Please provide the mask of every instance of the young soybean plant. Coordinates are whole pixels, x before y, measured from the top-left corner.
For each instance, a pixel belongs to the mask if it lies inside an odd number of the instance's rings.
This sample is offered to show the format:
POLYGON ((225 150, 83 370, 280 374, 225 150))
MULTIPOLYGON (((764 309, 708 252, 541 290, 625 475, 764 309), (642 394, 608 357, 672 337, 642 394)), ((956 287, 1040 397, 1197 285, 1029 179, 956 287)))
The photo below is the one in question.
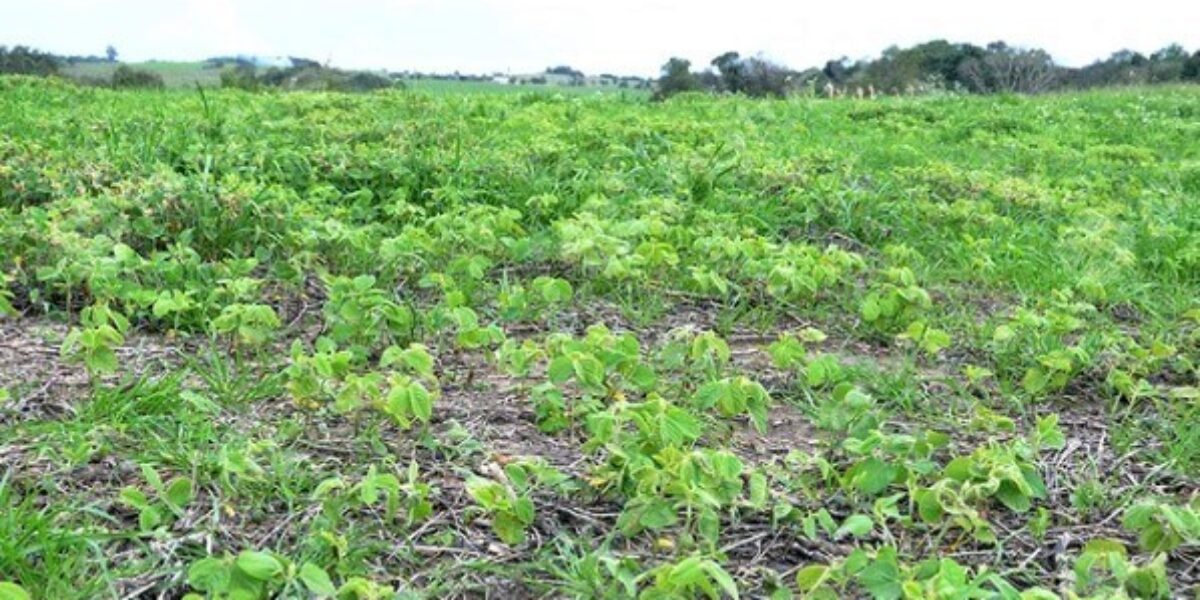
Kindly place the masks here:
POLYGON ((229 336, 235 350, 242 347, 259 348, 269 341, 272 335, 281 325, 279 318, 272 307, 261 304, 249 304, 235 303, 223 308, 219 316, 212 321, 210 326, 214 334, 229 336))
POLYGON ((411 309, 396 303, 386 291, 376 287, 376 277, 369 275, 361 275, 353 278, 343 277, 331 277, 326 279, 328 298, 323 309, 327 330, 327 337, 358 356, 365 356, 384 344, 398 343, 412 339, 417 320, 411 309))
POLYGON ((1157 554, 1145 562, 1137 561, 1129 556, 1123 543, 1118 540, 1101 538, 1088 541, 1074 563, 1074 591, 1087 597, 1100 598, 1170 598, 1170 586, 1166 573, 1166 554, 1157 554))
POLYGON ((12 304, 13 295, 8 287, 12 280, 10 276, 4 273, 0 273, 0 316, 7 316, 16 314, 16 311, 12 304))
POLYGON ((639 576, 637 582, 649 584, 638 597, 644 600, 665 600, 677 598, 693 598, 706 597, 712 600, 727 597, 737 600, 739 596, 738 588, 732 576, 713 559, 700 555, 692 555, 674 563, 665 563, 639 576))
POLYGON ((933 305, 929 293, 917 284, 915 275, 908 267, 894 267, 883 271, 883 281, 876 282, 860 304, 860 313, 864 321, 881 333, 895 333, 914 321, 918 320, 933 305))
POLYGON ((535 509, 533 494, 536 489, 548 489, 561 496, 576 492, 580 489, 576 481, 541 459, 522 459, 505 465, 502 471, 489 478, 470 474, 465 481, 466 490, 478 505, 474 510, 489 514, 492 520, 492 529, 504 543, 514 546, 523 543, 526 538, 526 530, 534 523, 535 509))
POLYGON ((420 479, 420 471, 416 462, 412 462, 404 472, 404 480, 397 476, 392 468, 386 467, 381 469, 374 465, 370 466, 367 473, 350 487, 342 477, 335 477, 322 481, 313 493, 313 499, 321 501, 327 514, 338 518, 349 507, 371 508, 378 505, 382 497, 385 517, 389 522, 400 518, 406 527, 425 519, 432 513, 431 496, 437 493, 437 489, 420 479))
POLYGON ((398 371, 391 374, 388 379, 389 388, 385 400, 382 405, 382 410, 407 430, 415 420, 427 425, 432 417, 433 402, 438 392, 438 381, 433 371, 434 360, 424 345, 414 343, 403 349, 393 346, 385 350, 379 361, 380 368, 398 367, 398 371))
POLYGON ((735 376, 705 383, 698 389, 692 400, 693 407, 700 410, 716 408, 720 415, 727 418, 747 413, 755 429, 761 433, 766 433, 768 412, 771 402, 770 395, 761 384, 744 376, 735 376))
POLYGON ((508 483, 477 476, 470 476, 466 482, 466 490, 483 511, 491 515, 493 532, 506 544, 514 546, 523 543, 526 538, 525 530, 533 523, 535 516, 535 509, 528 486, 518 487, 518 483, 525 480, 519 479, 515 482, 510 477, 508 483))
POLYGON ((372 599, 393 597, 395 589, 358 577, 351 577, 337 587, 327 571, 314 563, 306 562, 298 566, 286 557, 272 552, 245 550, 236 556, 208 557, 192 563, 187 572, 187 583, 193 589, 203 593, 190 593, 184 596, 185 600, 200 600, 207 598, 218 600, 260 600, 279 597, 351 598, 372 599))
POLYGON ((141 469, 148 484, 153 492, 153 496, 149 496, 136 487, 126 487, 121 490, 119 498, 122 503, 139 512, 139 528, 146 534, 165 524, 168 518, 175 519, 183 516, 183 511, 193 499, 194 489, 192 480, 184 477, 178 477, 168 482, 164 483, 156 471, 150 465, 142 465, 141 469))
POLYGON ((1139 544, 1144 550, 1151 552, 1170 552, 1182 546, 1200 546, 1200 495, 1192 500, 1190 504, 1175 504, 1159 499, 1145 499, 1129 507, 1125 512, 1122 523, 1125 528, 1137 532, 1139 544))
POLYGON ((808 327, 793 333, 784 333, 767 347, 767 351, 776 367, 782 370, 793 373, 811 388, 819 388, 833 385, 842 381, 846 375, 836 355, 824 353, 809 353, 806 344, 817 344, 827 339, 826 334, 819 330, 808 327))
POLYGON ((128 319, 120 312, 111 308, 106 301, 99 301, 81 312, 80 319, 80 327, 74 328, 68 333, 61 348, 62 355, 83 364, 93 382, 97 381, 99 376, 116 372, 119 366, 118 359, 115 351, 125 340, 124 336, 130 326, 128 319))

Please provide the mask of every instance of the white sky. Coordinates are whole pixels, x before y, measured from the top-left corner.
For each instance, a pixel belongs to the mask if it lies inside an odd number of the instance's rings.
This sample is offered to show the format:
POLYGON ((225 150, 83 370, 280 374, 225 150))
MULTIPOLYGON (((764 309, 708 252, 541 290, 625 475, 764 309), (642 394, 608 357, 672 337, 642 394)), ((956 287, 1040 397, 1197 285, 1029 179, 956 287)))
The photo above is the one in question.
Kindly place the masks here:
POLYGON ((680 55, 702 65, 724 50, 766 55, 796 69, 819 65, 829 58, 874 56, 890 44, 906 45, 937 38, 983 44, 1000 38, 1014 45, 1044 47, 1062 64, 1079 66, 1123 48, 1149 53, 1173 41, 1193 51, 1200 47, 1200 0, 991 0, 984 2, 965 0, 725 0, 297 0, 0 0, 0 44, 24 44, 61 54, 101 54, 109 42, 117 47, 123 60, 138 61, 152 58, 193 60, 221 54, 300 55, 344 67, 401 70, 525 73, 564 63, 587 72, 654 75, 667 58, 680 55))

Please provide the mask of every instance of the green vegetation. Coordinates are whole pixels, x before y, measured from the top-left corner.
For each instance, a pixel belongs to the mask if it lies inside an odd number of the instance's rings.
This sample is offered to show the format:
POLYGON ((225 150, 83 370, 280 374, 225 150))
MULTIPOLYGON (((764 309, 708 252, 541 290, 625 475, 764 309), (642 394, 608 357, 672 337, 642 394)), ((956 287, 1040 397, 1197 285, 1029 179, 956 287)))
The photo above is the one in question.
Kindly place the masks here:
POLYGON ((292 58, 292 67, 259 69, 244 62, 235 62, 233 66, 224 68, 221 74, 221 86, 249 91, 264 89, 275 89, 297 91, 321 91, 366 92, 394 87, 396 83, 392 78, 384 74, 361 71, 346 71, 327 67, 308 59, 292 58))
POLYGON ((1171 87, 1043 96, 937 97, 838 102, 684 94, 655 104, 635 95, 465 94, 406 88, 368 94, 102 90, 33 77, 0 77, 0 563, 0 599, 125 597, 250 598, 574 597, 585 598, 1164 598, 1195 593, 1200 555, 1200 384, 1200 90, 1171 87))
POLYGON ((111 78, 111 86, 118 89, 125 88, 136 88, 159 89, 164 87, 164 81, 161 75, 150 71, 133 68, 125 65, 120 65, 113 72, 111 78))

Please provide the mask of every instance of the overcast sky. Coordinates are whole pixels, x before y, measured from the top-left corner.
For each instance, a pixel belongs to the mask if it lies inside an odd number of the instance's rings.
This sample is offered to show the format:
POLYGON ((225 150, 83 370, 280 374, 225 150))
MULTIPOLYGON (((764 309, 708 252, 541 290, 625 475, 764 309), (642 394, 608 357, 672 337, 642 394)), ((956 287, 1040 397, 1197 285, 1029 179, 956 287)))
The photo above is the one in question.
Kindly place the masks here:
POLYGON ((982 44, 1001 38, 1015 45, 1044 47, 1062 64, 1079 66, 1124 47, 1147 53, 1175 41, 1193 51, 1200 46, 1200 0, 1079 1, 1041 0, 820 0, 689 0, 87 0, 0 0, 0 44, 24 44, 60 54, 102 54, 106 44, 114 44, 123 60, 138 61, 154 58, 194 60, 224 54, 299 55, 345 67, 400 70, 525 73, 564 63, 588 72, 653 75, 669 56, 683 56, 701 65, 725 50, 764 55, 795 68, 818 65, 833 57, 869 58, 891 44, 906 45, 937 38, 982 44))

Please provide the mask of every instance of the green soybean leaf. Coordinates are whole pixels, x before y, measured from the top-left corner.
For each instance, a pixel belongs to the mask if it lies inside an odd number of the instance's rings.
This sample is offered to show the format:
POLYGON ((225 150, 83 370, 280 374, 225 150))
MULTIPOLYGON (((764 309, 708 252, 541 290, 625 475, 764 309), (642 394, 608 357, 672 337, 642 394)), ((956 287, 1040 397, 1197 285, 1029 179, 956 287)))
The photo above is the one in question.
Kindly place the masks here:
POLYGON ((8 582, 0 582, 0 600, 30 600, 31 596, 20 586, 14 583, 8 582))
POLYGON ((260 581, 269 581, 282 574, 284 567, 282 563, 272 555, 257 551, 244 551, 238 555, 235 563, 237 568, 247 576, 260 581))
POLYGON ((306 562, 299 569, 298 576, 308 590, 319 598, 325 598, 332 597, 338 592, 327 572, 320 567, 310 562, 306 562))
POLYGON ((840 539, 849 535, 858 538, 864 537, 870 533, 873 528, 873 520, 868 516, 860 514, 848 516, 834 534, 834 539, 840 539))

